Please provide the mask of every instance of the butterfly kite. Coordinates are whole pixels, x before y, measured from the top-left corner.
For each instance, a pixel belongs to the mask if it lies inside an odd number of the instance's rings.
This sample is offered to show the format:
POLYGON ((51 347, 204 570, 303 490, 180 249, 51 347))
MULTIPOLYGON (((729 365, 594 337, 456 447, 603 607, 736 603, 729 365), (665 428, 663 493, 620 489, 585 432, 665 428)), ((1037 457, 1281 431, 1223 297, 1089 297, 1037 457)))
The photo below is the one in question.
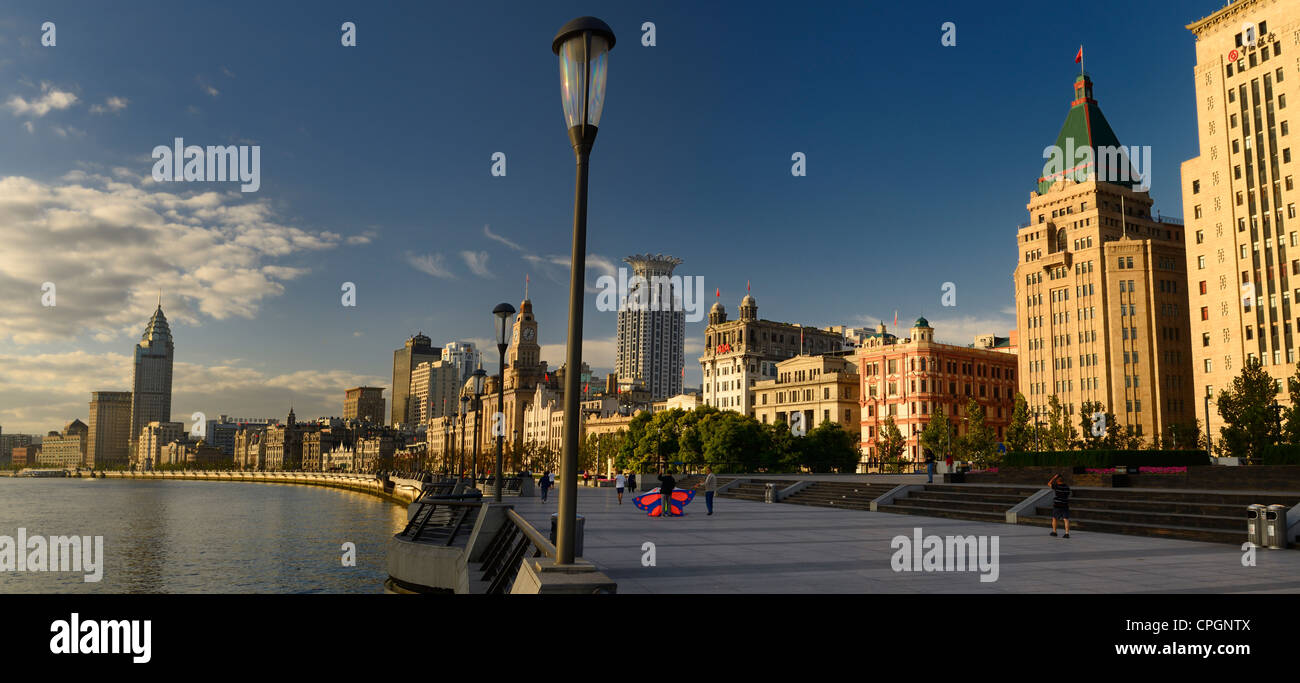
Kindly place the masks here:
MULTIPOLYGON (((649 517, 658 517, 662 515, 663 509, 661 491, 656 489, 632 498, 634 505, 639 509, 647 512, 649 517)), ((670 494, 670 516, 684 516, 683 508, 694 499, 696 491, 688 489, 674 489, 670 494)))

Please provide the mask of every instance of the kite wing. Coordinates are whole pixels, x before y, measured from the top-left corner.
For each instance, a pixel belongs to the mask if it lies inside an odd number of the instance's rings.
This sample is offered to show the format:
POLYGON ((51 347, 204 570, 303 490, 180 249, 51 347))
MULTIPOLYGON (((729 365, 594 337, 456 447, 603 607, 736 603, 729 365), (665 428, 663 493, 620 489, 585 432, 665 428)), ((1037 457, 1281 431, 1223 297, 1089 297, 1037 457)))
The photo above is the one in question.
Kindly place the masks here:
MULTIPOLYGON (((633 504, 639 509, 645 511, 652 517, 662 516, 662 499, 660 490, 653 490, 644 494, 632 498, 633 504)), ((675 489, 671 492, 669 505, 673 516, 680 516, 684 514, 683 508, 693 500, 696 491, 686 489, 675 489)))

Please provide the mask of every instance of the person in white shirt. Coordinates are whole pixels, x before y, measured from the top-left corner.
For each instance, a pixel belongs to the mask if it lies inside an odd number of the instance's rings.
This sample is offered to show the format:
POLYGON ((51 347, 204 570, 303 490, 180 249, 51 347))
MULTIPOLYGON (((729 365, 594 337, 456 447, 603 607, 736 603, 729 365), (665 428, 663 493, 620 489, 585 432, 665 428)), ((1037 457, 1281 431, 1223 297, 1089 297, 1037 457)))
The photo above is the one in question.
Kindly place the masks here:
POLYGON ((615 478, 615 485, 619 504, 621 505, 623 497, 626 481, 624 474, 620 471, 615 478))

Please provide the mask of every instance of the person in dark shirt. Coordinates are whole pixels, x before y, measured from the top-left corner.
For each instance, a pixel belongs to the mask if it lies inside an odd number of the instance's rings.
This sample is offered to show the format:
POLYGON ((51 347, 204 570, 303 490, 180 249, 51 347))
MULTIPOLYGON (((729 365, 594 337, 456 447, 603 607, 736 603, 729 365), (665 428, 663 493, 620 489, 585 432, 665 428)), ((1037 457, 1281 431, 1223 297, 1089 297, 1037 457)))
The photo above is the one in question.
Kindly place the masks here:
POLYGON ((928 477, 927 483, 933 483, 933 476, 935 468, 935 459, 932 452, 928 449, 924 449, 924 460, 928 477))
POLYGON ((1051 536, 1057 536, 1057 520, 1064 520, 1064 538, 1070 538, 1069 529, 1070 525, 1069 518, 1069 499, 1072 491, 1058 473, 1049 482, 1049 486, 1054 492, 1052 524, 1051 536))
POLYGON ((670 503, 672 491, 675 489, 676 482, 670 470, 668 473, 659 476, 658 478, 661 483, 661 498, 662 510, 661 517, 667 517, 672 516, 670 503))

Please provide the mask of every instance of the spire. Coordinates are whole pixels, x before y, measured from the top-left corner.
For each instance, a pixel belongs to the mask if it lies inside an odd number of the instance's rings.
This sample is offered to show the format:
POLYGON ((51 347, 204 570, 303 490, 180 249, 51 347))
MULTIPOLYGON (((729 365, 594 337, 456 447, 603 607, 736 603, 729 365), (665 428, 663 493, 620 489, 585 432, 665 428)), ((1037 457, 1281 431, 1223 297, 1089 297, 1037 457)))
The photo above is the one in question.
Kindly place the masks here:
POLYGON ((1043 175, 1037 179, 1037 192, 1043 195, 1055 182, 1071 178, 1080 182, 1091 179, 1132 188, 1141 183, 1118 139, 1093 96, 1093 84, 1087 73, 1081 73, 1073 82, 1074 98, 1051 155, 1044 165, 1043 175), (1081 151, 1084 147, 1091 150, 1090 157, 1081 151))

